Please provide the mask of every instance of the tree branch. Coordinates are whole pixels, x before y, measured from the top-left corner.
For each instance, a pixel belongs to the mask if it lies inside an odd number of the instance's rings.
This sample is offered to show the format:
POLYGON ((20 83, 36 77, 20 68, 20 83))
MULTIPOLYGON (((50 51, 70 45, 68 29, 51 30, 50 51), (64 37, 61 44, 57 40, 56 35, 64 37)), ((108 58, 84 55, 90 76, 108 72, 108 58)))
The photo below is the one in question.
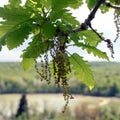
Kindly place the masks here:
POLYGON ((109 7, 116 9, 120 9, 120 6, 109 3, 111 2, 107 0, 106 2, 105 0, 105 4, 108 8, 109 7))
POLYGON ((92 10, 88 16, 87 20, 86 18, 85 20, 81 25, 80 27, 75 29, 69 30, 61 34, 68 35, 71 33, 83 31, 83 30, 87 30, 89 28, 87 27, 91 25, 91 21, 94 19, 95 15, 101 4, 102 4, 106 1, 104 0, 98 0, 95 6, 92 10))
POLYGON ((113 54, 114 54, 113 44, 112 43, 110 39, 106 39, 105 41, 105 38, 101 35, 92 27, 91 22, 94 18, 97 11, 101 5, 102 4, 104 3, 105 4, 110 7, 118 9, 119 7, 120 6, 115 6, 109 3, 105 0, 98 0, 95 6, 90 13, 87 18, 88 19, 84 19, 86 20, 82 23, 80 27, 75 29, 69 30, 65 32, 60 33, 59 35, 63 35, 67 36, 71 33, 79 32, 85 30, 89 29, 87 28, 90 27, 93 32, 102 40, 107 43, 107 47, 110 49, 111 53, 111 57, 114 58, 113 54))

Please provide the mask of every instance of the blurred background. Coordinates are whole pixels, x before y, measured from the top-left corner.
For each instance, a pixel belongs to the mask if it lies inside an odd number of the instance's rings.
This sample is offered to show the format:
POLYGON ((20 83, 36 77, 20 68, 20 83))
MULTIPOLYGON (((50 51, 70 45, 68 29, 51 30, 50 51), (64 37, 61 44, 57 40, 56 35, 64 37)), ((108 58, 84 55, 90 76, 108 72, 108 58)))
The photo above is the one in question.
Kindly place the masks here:
POLYGON ((69 99, 69 103, 65 113, 62 113, 65 103, 64 98, 62 94, 62 90, 56 86, 52 82, 49 86, 46 82, 42 81, 40 81, 39 76, 36 72, 34 68, 28 72, 24 72, 22 68, 20 67, 19 62, 1 62, 0 65, 0 120, 119 120, 120 116, 120 81, 119 83, 120 77, 120 63, 114 62, 89 62, 90 65, 94 74, 95 80, 96 81, 95 88, 91 91, 89 90, 87 86, 86 86, 76 79, 73 75, 69 76, 70 91, 75 99, 69 99))

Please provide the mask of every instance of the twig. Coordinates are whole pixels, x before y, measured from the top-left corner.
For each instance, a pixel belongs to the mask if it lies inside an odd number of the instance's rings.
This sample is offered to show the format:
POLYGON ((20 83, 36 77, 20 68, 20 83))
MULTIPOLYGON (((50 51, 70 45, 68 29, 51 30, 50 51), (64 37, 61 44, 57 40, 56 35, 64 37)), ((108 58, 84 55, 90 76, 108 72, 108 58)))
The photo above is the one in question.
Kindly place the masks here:
POLYGON ((75 29, 69 30, 61 34, 68 35, 71 33, 80 32, 80 31, 87 30, 89 25, 90 25, 92 20, 94 19, 95 15, 101 4, 102 4, 106 1, 104 0, 98 0, 98 1, 95 6, 92 10, 88 16, 87 20, 86 18, 85 20, 81 25, 80 27, 75 29))
POLYGON ((87 18, 86 20, 85 18, 85 20, 81 25, 80 27, 75 29, 69 30, 65 32, 61 33, 61 35, 67 35, 67 36, 71 33, 79 32, 85 30, 89 29, 87 28, 90 27, 93 32, 102 40, 107 43, 107 47, 110 49, 111 53, 111 57, 114 58, 113 54, 114 54, 113 44, 112 43, 110 39, 106 39, 105 41, 105 38, 101 35, 92 27, 91 22, 94 18, 97 11, 101 5, 101 4, 105 3, 103 4, 106 4, 106 6, 111 7, 117 9, 119 9, 120 7, 120 6, 113 5, 108 2, 109 1, 103 0, 98 0, 95 6, 90 13, 87 18))
POLYGON ((107 47, 110 49, 111 55, 111 57, 114 58, 113 54, 114 54, 113 44, 110 39, 105 39, 107 40, 103 40, 107 43, 107 47))
POLYGON ((109 7, 116 9, 120 9, 120 6, 119 5, 115 5, 111 3, 109 3, 111 2, 107 0, 106 2, 105 0, 105 4, 108 8, 109 7))
POLYGON ((94 29, 91 25, 91 23, 89 26, 94 33, 102 40, 104 40, 104 38, 101 34, 97 32, 98 31, 94 29))

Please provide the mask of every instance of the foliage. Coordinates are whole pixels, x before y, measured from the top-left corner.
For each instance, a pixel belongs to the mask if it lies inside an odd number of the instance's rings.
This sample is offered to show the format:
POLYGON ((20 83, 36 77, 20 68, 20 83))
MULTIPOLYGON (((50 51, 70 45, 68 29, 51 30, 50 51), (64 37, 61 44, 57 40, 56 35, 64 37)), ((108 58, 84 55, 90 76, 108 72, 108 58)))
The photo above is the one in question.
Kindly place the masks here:
MULTIPOLYGON (((49 84, 52 76, 54 77, 55 84, 59 86, 63 89, 63 94, 67 104, 71 96, 69 89, 69 86, 67 78, 71 72, 71 69, 74 69, 76 71, 73 73, 77 74, 78 79, 89 86, 91 90, 94 86, 94 78, 91 70, 88 64, 83 60, 81 56, 76 53, 72 55, 68 53, 67 49, 73 42, 75 47, 76 46, 86 50, 89 54, 93 53, 94 56, 108 60, 106 53, 96 48, 98 44, 103 41, 107 43, 107 45, 111 52, 112 56, 114 52, 112 43, 108 38, 107 40, 92 27, 91 23, 98 9, 101 9, 102 12, 106 12, 109 10, 108 7, 119 8, 119 7, 113 5, 103 0, 96 2, 96 0, 86 0, 86 4, 91 11, 84 23, 80 23, 71 13, 71 9, 76 9, 83 5, 83 0, 60 0, 62 1, 54 0, 25 0, 25 4, 21 4, 21 0, 9 0, 9 4, 0 7, 0 16, 2 19, 0 22, 0 50, 5 44, 11 50, 22 45, 26 41, 27 41, 30 35, 32 35, 31 40, 28 45, 23 51, 21 56, 22 60, 21 65, 25 70, 27 70, 37 63, 37 58, 41 57, 41 66, 39 71, 36 64, 36 70, 43 80, 43 77, 49 84), (49 62, 48 55, 50 54, 52 58, 52 67, 50 67, 49 62), (91 29, 89 31, 88 27, 91 29), (50 71, 53 69, 53 72, 50 71)), ((110 0, 110 2, 116 4, 116 0, 110 0)), ((116 26, 118 29, 119 27, 117 24, 116 26)), ((119 36, 119 32, 118 34, 117 36, 119 36)))
POLYGON ((83 61, 82 57, 78 56, 80 55, 74 54, 71 56, 71 62, 75 65, 73 67, 75 75, 76 77, 77 75, 79 80, 80 77, 83 78, 83 81, 81 82, 86 83, 92 90, 94 82, 92 78, 91 80, 92 76, 91 70, 87 67, 87 65, 85 61, 83 61), (78 66, 79 64, 79 68, 78 66))

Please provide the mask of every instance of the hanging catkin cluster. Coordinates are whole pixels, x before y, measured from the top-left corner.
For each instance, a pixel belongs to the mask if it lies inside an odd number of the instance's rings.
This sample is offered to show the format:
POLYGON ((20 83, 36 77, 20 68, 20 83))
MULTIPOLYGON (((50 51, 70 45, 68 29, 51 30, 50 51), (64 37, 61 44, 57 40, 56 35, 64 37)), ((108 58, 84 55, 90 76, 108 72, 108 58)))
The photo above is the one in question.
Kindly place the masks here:
POLYGON ((40 77, 41 81, 45 80, 45 82, 46 80, 48 84, 50 84, 51 78, 51 71, 49 63, 48 55, 47 51, 43 56, 40 56, 40 64, 38 67, 37 62, 35 59, 36 65, 35 63, 35 68, 40 77))
MULTIPOLYGON (((116 28, 116 33, 117 31, 116 36, 116 37, 114 41, 115 43, 116 41, 120 36, 120 9, 115 9, 114 14, 114 21, 116 28)), ((116 5, 120 4, 120 1, 119 0, 115 0, 116 5)))
POLYGON ((69 57, 66 51, 66 43, 65 41, 61 41, 63 40, 59 37, 56 37, 54 40, 54 46, 50 51, 50 53, 53 59, 53 71, 54 69, 53 75, 55 80, 55 84, 59 87, 61 87, 63 90, 63 94, 65 102, 66 100, 66 105, 64 106, 64 110, 66 109, 68 102, 69 104, 69 99, 73 98, 72 97, 69 90, 69 86, 67 76, 71 71, 69 57))
POLYGON ((40 64, 38 67, 37 62, 36 60, 35 68, 41 79, 41 81, 43 80, 47 81, 48 85, 50 82, 52 77, 50 76, 53 76, 55 84, 56 85, 61 88, 62 88, 63 92, 64 99, 66 102, 66 104, 65 104, 63 112, 65 112, 67 106, 69 102, 69 99, 73 99, 72 94, 71 96, 68 82, 68 76, 71 71, 69 57, 66 50, 67 46, 66 45, 67 41, 64 39, 67 39, 67 37, 55 37, 53 41, 53 45, 51 49, 50 47, 50 54, 52 58, 52 66, 50 69, 50 66, 48 57, 48 53, 47 51, 44 55, 40 56, 40 64), (53 70, 51 70, 52 67, 53 70))

